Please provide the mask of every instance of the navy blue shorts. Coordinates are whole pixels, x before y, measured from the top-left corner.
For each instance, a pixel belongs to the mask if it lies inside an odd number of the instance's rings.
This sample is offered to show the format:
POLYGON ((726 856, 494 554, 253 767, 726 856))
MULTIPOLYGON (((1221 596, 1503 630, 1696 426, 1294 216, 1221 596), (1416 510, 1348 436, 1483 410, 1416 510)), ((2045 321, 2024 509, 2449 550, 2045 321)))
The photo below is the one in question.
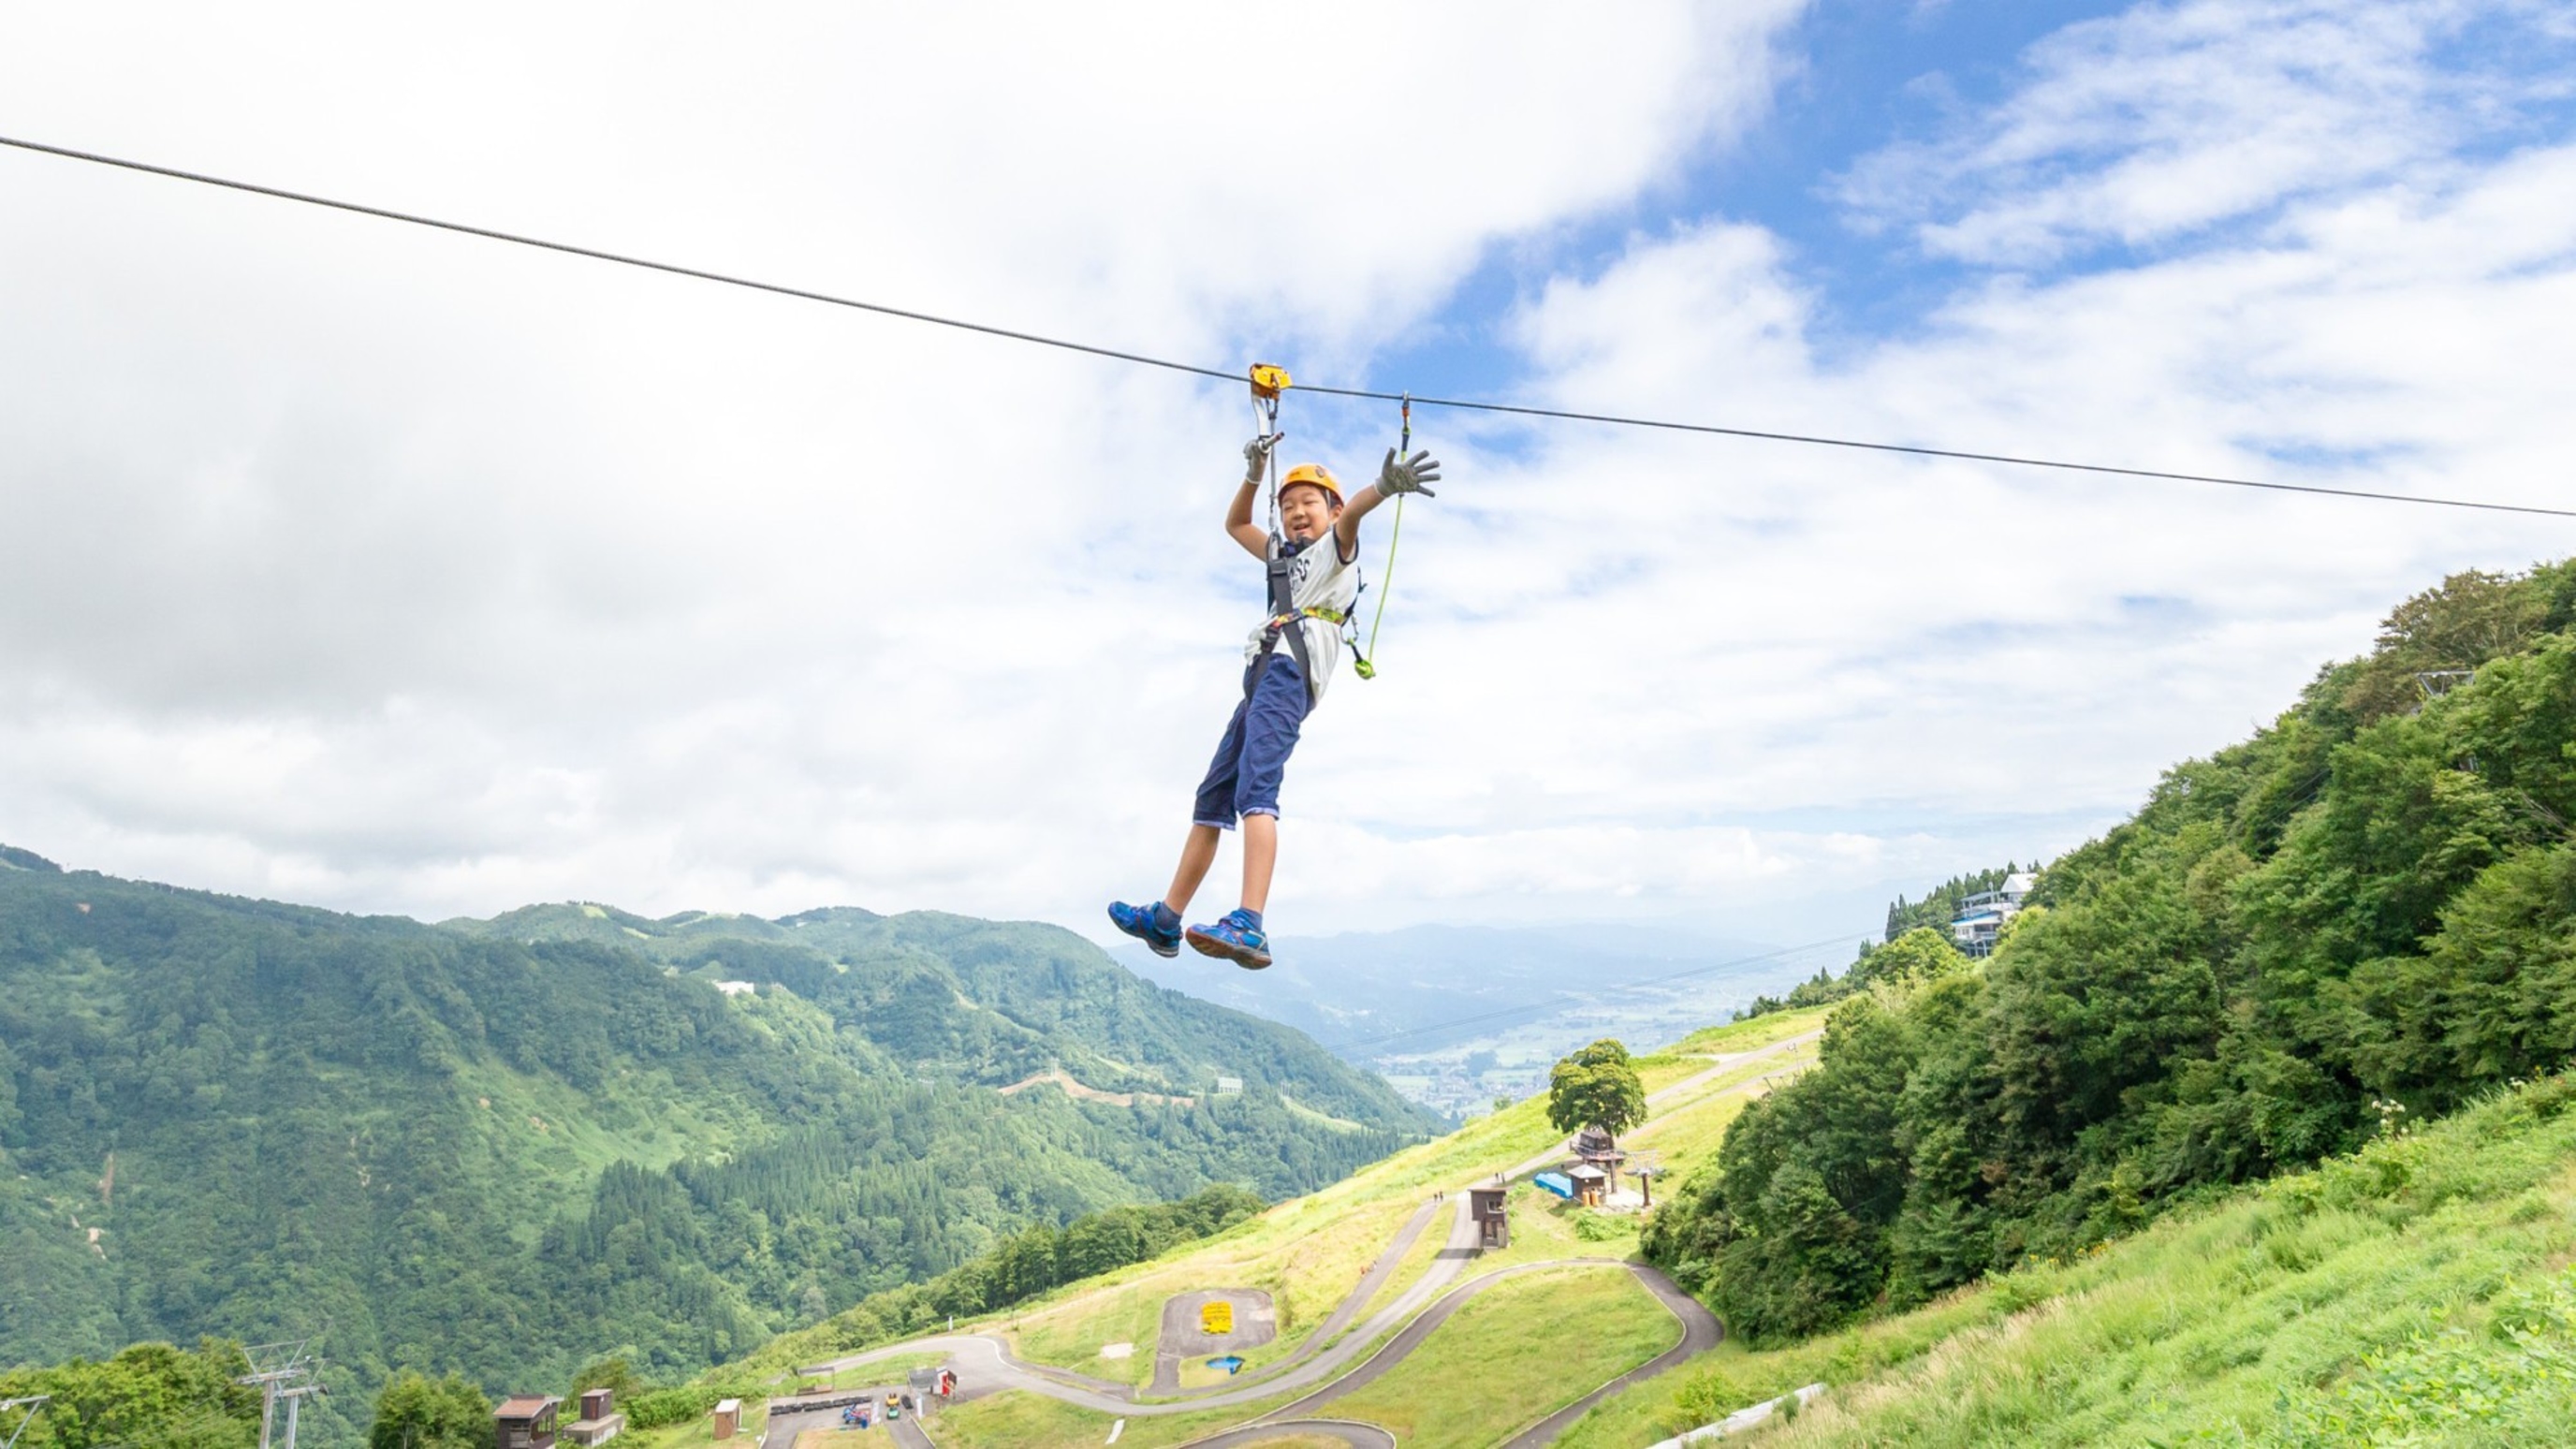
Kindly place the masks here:
POLYGON ((1196 796, 1193 819, 1198 824, 1232 830, 1239 815, 1279 815, 1278 796, 1288 758, 1295 747, 1310 701, 1303 676, 1293 657, 1283 648, 1270 656, 1266 668, 1257 663, 1246 667, 1247 697, 1238 704, 1196 796), (1252 671, 1261 670, 1256 684, 1252 671))

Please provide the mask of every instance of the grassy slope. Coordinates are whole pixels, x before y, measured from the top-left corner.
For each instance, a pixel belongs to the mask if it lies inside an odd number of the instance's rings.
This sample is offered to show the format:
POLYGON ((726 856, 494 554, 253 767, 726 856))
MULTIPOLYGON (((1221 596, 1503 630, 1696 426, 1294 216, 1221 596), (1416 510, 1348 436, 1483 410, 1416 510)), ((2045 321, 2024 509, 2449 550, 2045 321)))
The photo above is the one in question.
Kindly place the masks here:
MULTIPOLYGON (((1016 1352, 1028 1360, 1141 1383, 1149 1376, 1161 1300, 1173 1294, 1214 1285, 1269 1289, 1280 1309, 1280 1331, 1272 1344, 1244 1355, 1255 1366, 1286 1354, 1338 1303, 1433 1189, 1456 1189, 1475 1177, 1518 1164, 1562 1139, 1545 1121, 1543 1099, 1532 1099, 1469 1124, 1454 1134, 1402 1151, 1320 1192, 1281 1204, 1218 1238, 1183 1253, 1072 1286, 1003 1320, 1016 1352), (1101 1345, 1134 1342, 1135 1358, 1100 1360, 1101 1345)), ((1794 1060, 1785 1053, 1723 1074, 1682 1102, 1664 1106, 1642 1131, 1649 1144, 1663 1147, 1668 1175, 1676 1181, 1716 1146, 1724 1121, 1740 1110, 1749 1084, 1794 1060)), ((1643 1059, 1647 1086, 1658 1090, 1711 1067, 1704 1056, 1753 1050, 1817 1028, 1823 1012, 1781 1013, 1698 1033, 1674 1051, 1643 1059)), ((1544 1256, 1622 1255, 1634 1250, 1633 1223, 1603 1241, 1582 1241, 1552 1200, 1524 1187, 1514 1194, 1516 1244, 1479 1268, 1544 1256), (1546 1223, 1534 1223, 1529 1208, 1547 1203, 1546 1223)), ((1439 1221, 1427 1231, 1376 1303, 1388 1303, 1429 1267, 1446 1224, 1439 1221)), ((1812 1062, 1811 1048, 1793 1061, 1812 1062)))
MULTIPOLYGON (((1207 1243, 1056 1291, 1037 1302, 959 1329, 1001 1330, 1024 1358, 1139 1383, 1149 1377, 1161 1303, 1172 1294, 1215 1285, 1267 1287, 1281 1305, 1282 1328, 1273 1344, 1245 1355, 1255 1365, 1286 1355, 1337 1304, 1428 1194, 1525 1161, 1560 1139, 1534 1099, 1384 1160, 1314 1195, 1285 1202, 1207 1243), (1132 1359, 1101 1360, 1101 1344, 1135 1343, 1132 1359)), ((1413 1424, 1418 1411, 1378 1400, 1400 1384, 1403 1399, 1442 1400, 1448 1383, 1475 1385, 1484 1365, 1529 1358, 1513 1375, 1529 1387, 1492 1411, 1516 1416, 1501 1431, 1530 1421, 1669 1346, 1675 1330, 1671 1317, 1624 1273, 1586 1267, 1508 1282, 1476 1300, 1379 1387, 1329 1407, 1334 1416, 1354 1416, 1353 1403, 1413 1424)), ((1115 1419, 1038 1396, 1014 1392, 950 1409, 940 1416, 939 1443, 959 1449, 1009 1449, 1102 1442, 1115 1419)), ((1576 1209, 1521 1182, 1512 1191, 1513 1246, 1475 1261, 1469 1275, 1520 1262, 1633 1256, 1636 1221, 1576 1209)), ((1811 1047, 1724 1071, 1681 1100, 1660 1105, 1647 1131, 1663 1134, 1667 1168, 1684 1174, 1715 1146, 1723 1127, 1772 1072, 1813 1061, 1811 1047)), ((1672 1051, 1640 1060, 1649 1089, 1662 1089, 1710 1069, 1709 1056, 1759 1049, 1820 1026, 1823 1012, 1776 1015, 1703 1031, 1672 1051)), ((1243 1422, 1247 1410, 1129 1417, 1121 1449, 1161 1449, 1243 1422)), ((1367 1312, 1384 1308, 1430 1267, 1446 1229, 1445 1215, 1424 1233, 1367 1312)), ((757 1354, 755 1362, 810 1362, 822 1356, 793 1334, 757 1354)), ((1423 1422, 1428 1442, 1451 1443, 1451 1430, 1423 1422)), ((1485 1443, 1480 1426, 1455 1443, 1485 1443)), ((1476 1387, 1460 1400, 1497 1398, 1476 1387)))
POLYGON ((1624 1449, 1814 1380, 1834 1386, 1825 1400, 1756 1441, 1791 1444, 2558 1443, 2576 1405, 2576 1287, 2561 1276, 2576 1249, 2576 1111, 2576 1080, 2560 1077, 2485 1101, 2441 1123, 2187 1212, 2073 1262, 2032 1265, 1915 1311, 1770 1353, 1732 1346, 1603 1405, 1561 1442, 1569 1449, 1624 1449), (2496 1336, 2519 1320, 2543 1325, 2520 1342, 2496 1336), (2555 1320, 2530 1305, 2554 1291, 2561 1306, 2555 1320))

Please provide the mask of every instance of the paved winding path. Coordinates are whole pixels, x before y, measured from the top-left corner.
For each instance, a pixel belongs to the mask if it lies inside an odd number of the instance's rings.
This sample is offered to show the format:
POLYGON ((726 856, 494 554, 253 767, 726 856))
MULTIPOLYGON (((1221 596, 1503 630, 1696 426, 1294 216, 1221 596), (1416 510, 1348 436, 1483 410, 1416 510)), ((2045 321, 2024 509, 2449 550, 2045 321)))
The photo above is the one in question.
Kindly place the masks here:
POLYGON ((1524 1263, 1486 1273, 1454 1289, 1358 1369, 1324 1389, 1274 1411, 1278 1417, 1297 1416, 1365 1388, 1395 1368, 1472 1299, 1507 1280, 1530 1273, 1578 1266, 1613 1266, 1628 1269, 1678 1321, 1683 1335, 1671 1348, 1554 1413, 1507 1443, 1506 1449, 1533 1449, 1550 1443, 1586 1411, 1606 1397, 1715 1347, 1723 1338, 1723 1327, 1705 1307, 1652 1267, 1628 1259, 1573 1258, 1524 1263))
POLYGON ((1254 1424, 1191 1442, 1182 1449, 1242 1449, 1301 1435, 1336 1439, 1353 1449, 1397 1449, 1398 1440, 1391 1432, 1374 1425, 1342 1420, 1317 1419, 1254 1424))
POLYGON ((1714 1348, 1723 1340, 1724 1327, 1706 1307, 1654 1269, 1633 1263, 1629 1265, 1642 1283, 1683 1324, 1683 1337, 1672 1348, 1547 1417, 1505 1444, 1504 1449, 1536 1449, 1552 1443, 1593 1407, 1613 1395, 1714 1348))

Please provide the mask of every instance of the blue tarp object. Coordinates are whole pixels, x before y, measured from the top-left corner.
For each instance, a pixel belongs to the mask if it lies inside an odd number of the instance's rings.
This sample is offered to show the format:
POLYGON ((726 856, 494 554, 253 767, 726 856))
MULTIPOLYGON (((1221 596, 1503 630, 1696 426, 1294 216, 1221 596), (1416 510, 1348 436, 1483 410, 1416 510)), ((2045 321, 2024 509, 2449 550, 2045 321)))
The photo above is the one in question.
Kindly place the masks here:
POLYGON ((1562 1173, 1550 1171, 1537 1174, 1533 1180, 1536 1186, 1564 1199, 1571 1200, 1575 1195, 1574 1183, 1562 1173))

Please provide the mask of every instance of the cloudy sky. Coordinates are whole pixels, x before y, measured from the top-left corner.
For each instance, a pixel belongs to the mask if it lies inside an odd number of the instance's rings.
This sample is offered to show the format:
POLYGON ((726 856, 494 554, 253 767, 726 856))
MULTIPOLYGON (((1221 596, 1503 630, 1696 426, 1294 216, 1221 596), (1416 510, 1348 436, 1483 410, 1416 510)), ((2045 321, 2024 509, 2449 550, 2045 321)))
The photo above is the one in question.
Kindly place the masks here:
MULTIPOLYGON (((0 15, 0 131, 1209 364, 1283 361, 1303 380, 2152 467, 2567 506, 2576 330, 2576 21, 2563 3, 1729 3, 1724 5, 1186 6, 471 6, 9 6, 0 15)), ((1228 385, 0 150, 0 839, 115 874, 426 918, 563 898, 774 913, 834 902, 1047 918, 1096 932, 1101 900, 1156 892, 1224 713, 1260 579, 1218 527, 1251 415, 1228 385)), ((1340 679, 1291 771, 1277 928, 1304 934, 1440 920, 1700 920, 1796 939, 1867 927, 1886 891, 2078 842, 2133 807, 2164 765, 2239 738, 2403 596, 2458 571, 2576 552, 2576 524, 1423 411, 1416 437, 1447 462, 1440 499, 1410 509, 1375 682, 1340 679)), ((1365 477, 1395 426, 1392 407, 1292 394, 1289 449, 1365 477)))

